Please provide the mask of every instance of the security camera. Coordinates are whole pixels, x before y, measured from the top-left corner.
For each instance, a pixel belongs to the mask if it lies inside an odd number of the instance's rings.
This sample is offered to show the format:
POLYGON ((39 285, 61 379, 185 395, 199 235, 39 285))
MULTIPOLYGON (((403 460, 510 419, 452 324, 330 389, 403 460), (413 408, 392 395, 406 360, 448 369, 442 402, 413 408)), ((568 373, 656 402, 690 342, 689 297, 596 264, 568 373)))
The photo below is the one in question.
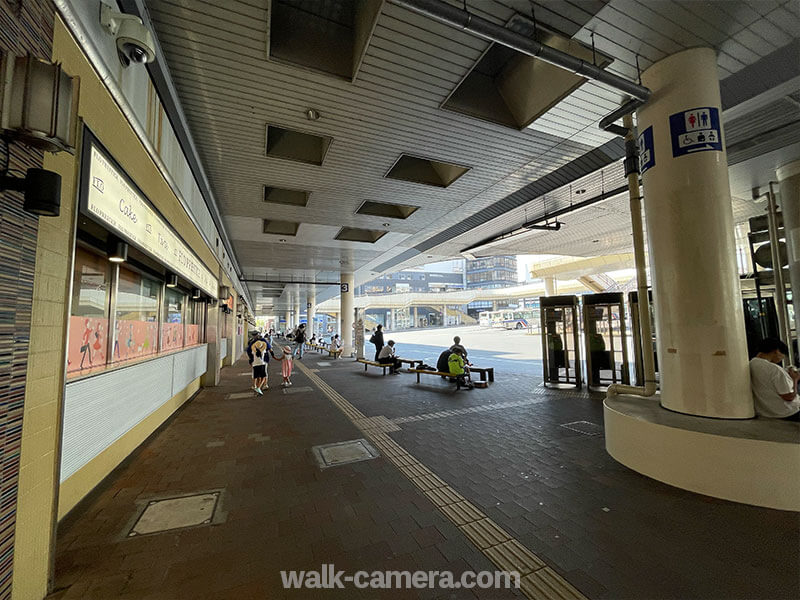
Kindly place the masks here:
POLYGON ((155 43, 151 33, 143 24, 142 20, 136 16, 118 12, 109 6, 101 2, 100 23, 108 30, 110 34, 115 36, 118 55, 123 66, 127 66, 132 63, 139 64, 149 63, 155 61, 155 43))

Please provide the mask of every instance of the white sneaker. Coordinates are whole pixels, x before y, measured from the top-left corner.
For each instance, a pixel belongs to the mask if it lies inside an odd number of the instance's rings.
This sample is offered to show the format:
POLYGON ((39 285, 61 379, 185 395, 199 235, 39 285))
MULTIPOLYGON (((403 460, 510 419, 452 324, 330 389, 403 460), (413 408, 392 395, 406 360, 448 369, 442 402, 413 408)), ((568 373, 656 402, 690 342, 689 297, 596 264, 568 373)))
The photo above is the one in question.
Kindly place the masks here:
POLYGON ((261 389, 259 388, 255 388, 255 392, 259 395, 263 395, 263 393, 261 389))
POLYGON ((265 384, 263 388, 265 390, 269 390, 269 386, 265 384))
POLYGON ((288 382, 287 383, 287 387, 292 386, 292 382, 290 381, 288 382))
POLYGON ((281 385, 281 387, 288 387, 287 383, 286 382, 282 382, 281 385))

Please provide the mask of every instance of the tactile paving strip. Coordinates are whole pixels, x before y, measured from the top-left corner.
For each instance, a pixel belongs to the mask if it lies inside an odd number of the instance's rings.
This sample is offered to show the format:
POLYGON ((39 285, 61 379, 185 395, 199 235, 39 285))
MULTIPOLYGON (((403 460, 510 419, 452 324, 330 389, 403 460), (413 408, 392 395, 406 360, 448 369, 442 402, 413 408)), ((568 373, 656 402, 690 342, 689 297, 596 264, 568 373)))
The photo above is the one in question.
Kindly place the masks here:
POLYGON ((398 424, 442 418, 504 409, 531 405, 547 401, 544 397, 534 399, 491 404, 476 406, 460 409, 456 409, 403 417, 392 418, 392 422, 398 424))
MULTIPOLYGON (((384 417, 367 417, 309 369, 298 362, 297 366, 365 435, 373 445, 381 451, 385 458, 397 466, 463 534, 500 569, 521 574, 520 589, 525 596, 533 600, 587 600, 581 593, 551 569, 539 558, 451 487, 390 437, 378 424, 384 419, 391 423, 407 422, 423 419, 405 418, 389 420, 384 417)), ((542 400, 530 400, 522 402, 512 402, 471 408, 489 410, 531 404, 542 400)), ((465 409, 430 413, 432 419, 481 411, 465 409)))

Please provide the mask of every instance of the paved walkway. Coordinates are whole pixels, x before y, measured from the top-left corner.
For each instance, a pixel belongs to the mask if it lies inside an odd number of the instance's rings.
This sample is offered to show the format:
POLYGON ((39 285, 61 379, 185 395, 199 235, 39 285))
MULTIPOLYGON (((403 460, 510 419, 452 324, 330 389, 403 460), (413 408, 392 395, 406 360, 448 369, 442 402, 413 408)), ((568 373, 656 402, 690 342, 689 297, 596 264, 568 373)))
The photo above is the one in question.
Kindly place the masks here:
POLYGON ((719 501, 657 483, 617 464, 603 450, 601 398, 575 392, 543 390, 536 376, 496 367, 497 381, 486 390, 454 391, 452 385, 428 375, 419 386, 411 375, 385 376, 347 360, 333 360, 311 353, 297 367, 292 389, 272 389, 261 399, 247 393, 246 362, 224 370, 220 387, 203 390, 105 481, 59 526, 56 571, 57 598, 493 598, 533 597, 538 598, 799 598, 799 515, 719 501), (326 562, 351 573, 359 570, 494 571, 498 566, 519 569, 523 574, 523 591, 479 590, 283 590, 279 571, 319 569, 326 562), (221 490, 222 505, 212 524, 157 534, 127 537, 132 524, 150 500, 221 490), (310 450, 315 445, 366 438, 381 455, 375 459, 319 469, 310 450))

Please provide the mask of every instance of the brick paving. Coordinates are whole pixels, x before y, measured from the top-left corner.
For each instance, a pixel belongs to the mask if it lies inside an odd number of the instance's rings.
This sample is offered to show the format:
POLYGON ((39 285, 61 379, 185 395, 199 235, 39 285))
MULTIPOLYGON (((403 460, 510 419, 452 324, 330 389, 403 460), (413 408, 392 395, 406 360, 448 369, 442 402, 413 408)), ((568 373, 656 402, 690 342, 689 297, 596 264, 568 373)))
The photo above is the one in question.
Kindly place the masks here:
POLYGON ((547 390, 541 386, 541 377, 520 376, 510 360, 496 369, 497 380, 487 390, 455 391, 454 385, 431 376, 419 386, 412 375, 401 375, 388 381, 344 364, 318 374, 367 416, 388 415, 402 430, 388 434, 452 487, 496 521, 590 599, 659 599, 716 598, 769 599, 800 598, 800 515, 723 501, 674 488, 640 475, 615 462, 605 451, 603 435, 588 435, 561 426, 578 420, 603 425, 602 395, 566 390, 547 390))
MULTIPOLYGON (((118 469, 59 526, 55 598, 492 598, 521 597, 519 592, 490 590, 446 592, 442 590, 406 591, 283 591, 279 574, 280 569, 317 569, 326 561, 351 572, 360 569, 495 570, 489 559, 386 457, 319 470, 310 447, 365 436, 299 369, 294 376, 293 395, 271 389, 264 398, 225 398, 247 386, 243 362, 224 370, 220 387, 202 391, 118 469), (223 488, 223 523, 135 538, 124 537, 145 500, 223 488)), ((361 425, 389 426, 382 435, 389 436, 590 599, 637 598, 799 598, 800 520, 797 514, 720 501, 664 485, 625 469, 605 453, 603 435, 587 435, 561 426, 580 420, 602 425, 602 396, 542 389, 539 378, 496 366, 497 381, 487 389, 455 392, 453 385, 429 376, 419 386, 412 375, 382 376, 348 360, 333 361, 309 355, 303 362, 362 413, 361 425)))
POLYGON ((368 590, 283 590, 279 570, 317 570, 325 562, 352 573, 358 570, 449 570, 459 574, 467 570, 495 570, 490 561, 467 541, 462 533, 385 457, 320 470, 311 453, 312 446, 361 438, 363 434, 297 370, 293 376, 293 393, 285 395, 279 387, 266 392, 264 397, 225 398, 242 391, 250 380, 237 375, 248 366, 242 361, 223 371, 220 387, 202 390, 113 473, 58 526, 54 600, 149 598, 147 599, 398 598, 521 598, 518 591, 368 590), (222 489, 223 523, 130 538, 125 535, 148 500, 222 489))

